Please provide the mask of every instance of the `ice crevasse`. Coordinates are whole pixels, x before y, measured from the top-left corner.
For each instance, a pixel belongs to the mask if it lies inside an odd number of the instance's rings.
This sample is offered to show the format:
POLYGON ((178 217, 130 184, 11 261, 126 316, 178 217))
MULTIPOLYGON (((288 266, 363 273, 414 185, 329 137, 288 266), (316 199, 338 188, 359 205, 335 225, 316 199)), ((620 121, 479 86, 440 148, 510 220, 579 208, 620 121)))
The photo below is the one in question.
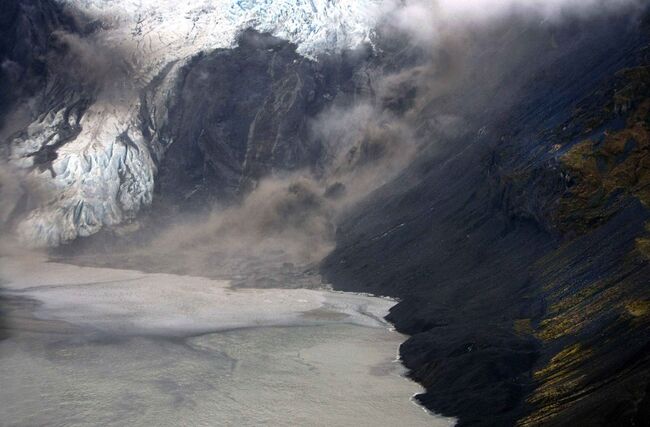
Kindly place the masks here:
POLYGON ((115 77, 119 82, 107 86, 111 93, 93 94, 91 104, 81 111, 74 108, 78 95, 55 102, 48 98, 53 92, 39 94, 48 108, 12 141, 10 159, 11 166, 24 172, 31 184, 39 188, 40 201, 18 224, 17 232, 21 239, 35 246, 55 246, 79 237, 94 234, 103 227, 119 224, 135 216, 140 209, 152 202, 157 161, 170 141, 162 141, 156 133, 161 123, 143 123, 140 116, 142 91, 155 78, 161 81, 155 94, 147 102, 156 103, 159 121, 163 119, 166 100, 174 95, 175 79, 184 63, 201 51, 234 47, 238 32, 248 27, 267 32, 296 44, 298 53, 313 59, 323 52, 336 52, 371 41, 373 28, 379 17, 382 0, 193 0, 181 2, 174 0, 55 0, 68 9, 101 23, 85 42, 111 52, 129 52, 120 59, 126 62, 124 75, 115 77), (36 167, 36 154, 49 146, 56 147, 56 157, 48 168, 36 167), (123 87, 116 96, 115 86, 123 87), (61 131, 73 128, 73 133, 61 131))

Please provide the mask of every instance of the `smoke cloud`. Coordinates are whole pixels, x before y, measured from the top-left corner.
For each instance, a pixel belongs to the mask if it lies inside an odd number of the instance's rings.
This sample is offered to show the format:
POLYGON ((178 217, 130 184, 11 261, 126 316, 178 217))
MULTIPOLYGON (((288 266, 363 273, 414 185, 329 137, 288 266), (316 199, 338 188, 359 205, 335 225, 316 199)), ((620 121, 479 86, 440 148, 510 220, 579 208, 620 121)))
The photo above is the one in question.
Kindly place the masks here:
MULTIPOLYGON (((313 120, 309 137, 322 142, 325 154, 319 171, 268 176, 259 181, 244 199, 233 205, 215 206, 208 215, 181 215, 153 230, 146 225, 147 218, 116 230, 117 235, 127 235, 128 246, 109 247, 110 254, 87 252, 76 260, 93 264, 125 266, 147 270, 230 278, 245 285, 274 286, 284 280, 298 286, 316 286, 318 280, 307 273, 333 248, 337 222, 362 200, 396 178, 418 158, 447 145, 473 139, 486 128, 486 117, 496 117, 517 99, 524 80, 553 57, 552 51, 557 42, 548 28, 567 19, 582 19, 641 7, 641 2, 633 0, 488 0, 468 1, 446 0, 390 0, 383 3, 376 47, 378 57, 390 50, 398 64, 369 63, 364 70, 370 80, 368 92, 355 97, 354 102, 333 102, 332 106, 313 120), (545 59, 538 59, 540 51, 547 52, 545 59)), ((119 77, 131 74, 122 53, 107 52, 104 58, 97 57, 98 45, 94 39, 62 33, 56 36, 80 65, 73 73, 81 73, 77 78, 123 85, 119 77)), ((7 193, 14 194, 16 190, 7 187, 7 193)))
POLYGON ((31 250, 23 246, 23 244, 16 239, 13 233, 13 229, 22 217, 31 209, 39 205, 42 201, 47 199, 47 189, 43 187, 41 183, 33 179, 23 170, 19 169, 4 161, 0 161, 0 237, 0 255, 4 255, 20 253, 31 250))
POLYGON ((388 0, 382 4, 383 26, 406 32, 417 43, 436 43, 444 33, 461 31, 465 28, 491 24, 508 17, 514 17, 542 22, 558 22, 564 19, 576 18, 585 19, 631 9, 642 10, 646 4, 641 0, 473 0, 469 1, 447 0, 388 0))

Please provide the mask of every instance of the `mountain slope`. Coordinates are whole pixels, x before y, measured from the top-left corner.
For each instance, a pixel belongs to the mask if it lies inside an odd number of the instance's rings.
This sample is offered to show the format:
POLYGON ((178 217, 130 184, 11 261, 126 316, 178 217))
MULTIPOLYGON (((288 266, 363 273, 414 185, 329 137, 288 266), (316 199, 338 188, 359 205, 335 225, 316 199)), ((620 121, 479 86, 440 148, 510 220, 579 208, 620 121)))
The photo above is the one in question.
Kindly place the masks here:
POLYGON ((83 253, 95 264, 220 277, 228 273, 240 286, 319 286, 313 265, 294 263, 295 252, 304 264, 318 259, 337 226, 337 246, 321 265, 322 275, 338 289, 394 296, 400 299, 389 319, 410 338, 400 352, 413 377, 427 388, 420 401, 434 411, 459 418, 461 425, 648 425, 650 228, 649 191, 649 18, 623 12, 541 20, 517 15, 442 36, 432 45, 422 45, 390 25, 375 33, 368 3, 347 1, 201 2, 11 0, 3 3, 0 51, 3 62, 1 117, 4 121, 0 183, 3 223, 32 243, 54 246, 74 241, 67 249, 83 253), (196 210, 210 214, 176 230, 171 226, 178 214, 196 210), (374 49, 350 49, 371 40, 374 49))
MULTIPOLYGON (((473 136, 450 141, 443 147, 424 154, 398 180, 383 187, 339 225, 336 250, 323 262, 322 273, 339 289, 395 296, 402 300, 388 316, 398 329, 412 336, 401 348, 401 355, 413 378, 425 385, 428 391, 419 398, 426 406, 447 416, 458 416, 462 425, 645 425, 648 421, 649 350, 648 313, 650 266, 647 255, 648 187, 647 110, 648 23, 622 19, 575 24, 571 33, 550 25, 540 36, 548 45, 535 59, 542 67, 532 71, 518 67, 513 75, 522 76, 521 96, 502 111, 489 109, 494 99, 505 99, 497 87, 473 136)), ((518 51, 506 34, 497 42, 505 51, 518 51)))
MULTIPOLYGON (((372 12, 375 1, 276 1, 268 3, 196 0, 183 2, 55 0, 33 4, 27 1, 11 0, 6 6, 9 17, 17 10, 27 10, 37 18, 20 23, 17 31, 37 33, 38 37, 26 37, 24 50, 37 52, 41 62, 31 61, 26 66, 43 63, 42 70, 37 70, 39 86, 33 88, 20 99, 27 105, 20 125, 12 125, 3 138, 10 169, 18 171, 27 186, 40 188, 40 198, 26 208, 22 218, 14 227, 22 240, 38 246, 54 246, 94 234, 106 226, 115 226, 132 219, 152 202, 157 164, 172 141, 157 133, 158 127, 165 127, 166 116, 158 114, 158 122, 141 122, 141 94, 155 82, 158 93, 149 97, 150 109, 165 110, 167 101, 175 97, 180 70, 196 55, 216 48, 234 48, 240 31, 250 28, 279 35, 296 44, 296 53, 310 58, 326 53, 336 53, 369 41, 376 15, 372 12), (49 25, 56 20, 72 23, 67 26, 49 25)), ((6 22, 7 31, 11 33, 14 23, 6 22)), ((2 49, 20 48, 18 43, 2 49)), ((9 42, 19 40, 10 33, 9 42)))

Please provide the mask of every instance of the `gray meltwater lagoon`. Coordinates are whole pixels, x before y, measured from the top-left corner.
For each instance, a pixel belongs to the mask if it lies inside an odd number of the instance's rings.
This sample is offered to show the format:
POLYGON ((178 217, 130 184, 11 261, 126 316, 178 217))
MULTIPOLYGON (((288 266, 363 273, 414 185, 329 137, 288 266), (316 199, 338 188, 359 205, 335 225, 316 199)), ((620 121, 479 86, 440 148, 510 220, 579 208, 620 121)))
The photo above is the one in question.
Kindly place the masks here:
POLYGON ((385 299, 307 289, 231 289, 227 281, 122 270, 81 267, 31 258, 1 258, 0 272, 5 298, 9 337, 0 343, 0 426, 315 426, 450 426, 454 420, 429 414, 409 399, 422 389, 404 377, 402 365, 395 360, 397 349, 405 337, 391 330, 381 319, 395 302, 385 299))

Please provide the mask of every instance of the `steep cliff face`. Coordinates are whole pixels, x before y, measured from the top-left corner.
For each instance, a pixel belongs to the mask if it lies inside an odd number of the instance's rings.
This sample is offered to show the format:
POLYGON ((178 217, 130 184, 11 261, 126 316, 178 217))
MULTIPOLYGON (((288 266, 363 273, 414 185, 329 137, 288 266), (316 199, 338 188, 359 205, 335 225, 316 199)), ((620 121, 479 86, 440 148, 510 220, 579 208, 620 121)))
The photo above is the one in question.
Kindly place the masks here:
MULTIPOLYGON (((425 405, 446 415, 458 416, 462 425, 643 425, 648 423, 649 346, 648 337, 649 265, 647 255, 647 182, 647 48, 650 40, 647 23, 625 19, 576 25, 571 32, 548 28, 548 48, 539 52, 536 71, 515 67, 512 76, 525 76, 518 99, 501 111, 481 118, 485 127, 420 157, 398 180, 382 188, 339 225, 337 249, 324 261, 322 273, 340 289, 392 295, 402 299, 388 317, 400 330, 413 336, 401 347, 401 355, 413 378, 425 385, 428 391, 419 398, 425 405)), ((498 99, 501 88, 497 88, 492 99, 498 99)), ((502 48, 510 49, 506 38, 502 48)))
POLYGON ((168 121, 160 132, 161 136, 173 142, 160 166, 157 190, 159 206, 175 206, 182 209, 207 208, 218 202, 223 205, 250 192, 262 178, 275 174, 307 170, 316 172, 325 160, 329 148, 312 134, 310 127, 315 118, 336 100, 340 103, 367 90, 367 77, 363 73, 363 65, 370 52, 365 48, 339 55, 323 56, 317 62, 298 55, 295 45, 269 35, 247 30, 239 36, 237 48, 219 50, 196 57, 184 68, 177 91, 180 95, 170 100, 168 121))

